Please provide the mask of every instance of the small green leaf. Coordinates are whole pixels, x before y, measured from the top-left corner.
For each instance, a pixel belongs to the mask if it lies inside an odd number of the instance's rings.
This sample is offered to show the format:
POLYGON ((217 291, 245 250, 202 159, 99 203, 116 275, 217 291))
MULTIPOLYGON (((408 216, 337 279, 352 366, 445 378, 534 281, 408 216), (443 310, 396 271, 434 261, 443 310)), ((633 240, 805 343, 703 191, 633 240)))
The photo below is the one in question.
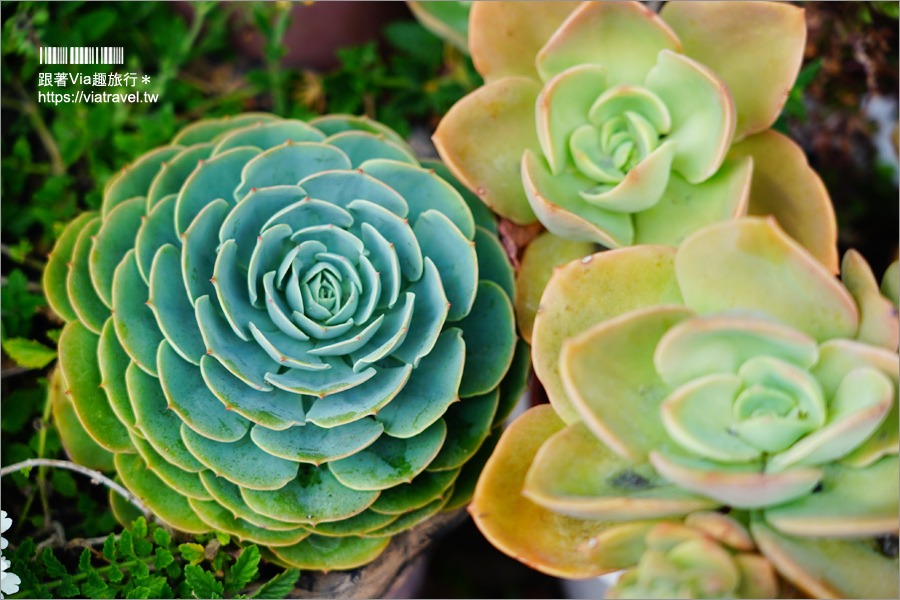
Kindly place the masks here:
POLYGON ((177 562, 173 562, 166 567, 166 574, 172 579, 176 579, 181 576, 182 572, 181 566, 177 562))
POLYGON ((60 578, 68 574, 65 568, 56 556, 52 552, 51 548, 47 547, 42 553, 42 559, 47 571, 48 575, 53 578, 60 578))
POLYGON ((146 599, 150 598, 150 589, 146 587, 140 586, 142 587, 137 587, 126 595, 126 599, 146 599))
POLYGON ((42 388, 33 388, 29 389, 17 389, 4 397, 2 414, 0 414, 0 430, 6 433, 19 433, 31 421, 40 414, 40 409, 46 396, 46 390, 42 388))
POLYGON ((155 553, 154 565, 157 570, 162 569, 173 563, 174 559, 173 555, 167 548, 157 547, 155 553))
POLYGON ((9 273, 0 301, 2 307, 2 319, 5 335, 13 337, 27 336, 30 331, 31 327, 31 320, 38 307, 46 305, 46 301, 42 295, 31 293, 28 289, 28 279, 20 269, 15 269, 9 273))
MULTIPOLYGON (((79 571, 83 574, 89 575, 89 574, 94 572, 94 569, 90 562, 91 556, 90 548, 85 548, 80 556, 79 561, 79 571)), ((31 544, 32 548, 34 547, 33 541, 31 544)), ((30 537, 26 539, 30 542, 30 537)), ((22 546, 20 546, 21 551, 22 546)))
MULTIPOLYGON (((87 574, 87 579, 81 586, 81 590, 83 595, 88 598, 100 598, 107 597, 106 591, 109 589, 107 585, 93 569, 87 574)), ((85 549, 89 561, 90 553, 88 549, 85 549)), ((82 560, 86 556, 82 553, 82 560)))
POLYGON ((23 338, 11 338, 13 339, 4 340, 2 344, 3 349, 15 362, 21 366, 33 369, 37 369, 42 368, 54 360, 57 354, 56 351, 36 341, 23 338))
POLYGON ((876 1, 871 3, 875 11, 895 20, 900 19, 900 7, 896 1, 876 1))
POLYGON ((141 558, 144 558, 150 555, 153 551, 153 546, 152 542, 145 537, 139 537, 134 539, 134 547, 136 555, 141 558))
POLYGON ((822 57, 816 57, 800 70, 792 91, 797 90, 803 90, 813 81, 820 71, 822 62, 822 57))
POLYGON ((244 548, 231 569, 231 582, 230 587, 234 590, 239 590, 257 578, 258 574, 258 565, 260 561, 260 551, 256 545, 252 545, 244 548))
POLYGON ((179 545, 179 550, 183 558, 192 565, 197 565, 205 559, 205 550, 200 544, 194 543, 184 543, 179 545))
POLYGON ((223 597, 224 593, 224 588, 221 582, 217 581, 213 573, 206 571, 197 565, 186 565, 184 571, 186 583, 187 582, 196 598, 213 599, 218 599, 223 597))
POLYGON ((103 555, 107 560, 111 562, 115 561, 117 555, 115 545, 116 542, 114 533, 110 533, 104 542, 103 547, 103 555))
POLYGON ((165 577, 159 576, 152 577, 146 577, 136 580, 135 582, 138 587, 147 587, 150 591, 149 597, 154 598, 173 598, 170 588, 165 577))
POLYGON ((135 537, 140 538, 147 537, 148 533, 147 522, 143 516, 135 520, 132 524, 132 531, 135 537))
POLYGON ((212 560, 212 568, 214 572, 219 573, 223 572, 226 562, 229 558, 227 554, 223 552, 216 552, 212 560))
POLYGON ((56 592, 61 596, 67 598, 73 597, 79 594, 80 590, 73 584, 71 576, 66 575, 61 578, 61 583, 56 592))
POLYGON ((133 577, 138 578, 145 578, 149 576, 149 568, 146 562, 143 561, 139 561, 131 567, 131 573, 133 577))
POLYGON ((300 571, 296 569, 289 569, 273 577, 259 588, 251 597, 254 599, 263 599, 280 600, 286 597, 293 588, 300 575, 300 571))
POLYGON ((227 546, 230 542, 230 536, 227 534, 219 532, 215 532, 215 536, 216 538, 222 546, 227 546))
POLYGON ((52 472, 51 478, 51 482, 55 491, 65 497, 70 498, 74 497, 77 493, 77 484, 69 471, 60 469, 57 469, 52 472))
POLYGON ((157 545, 161 546, 168 547, 171 542, 171 536, 166 530, 161 528, 158 528, 153 531, 153 538, 157 545))
POLYGON ((124 576, 123 571, 113 564, 109 568, 106 573, 108 580, 113 583, 119 583, 123 580, 124 576))
POLYGON ((118 541, 118 551, 120 556, 130 558, 135 557, 133 543, 133 534, 127 530, 124 529, 118 541))
POLYGON ((24 263, 27 257, 32 251, 33 247, 29 240, 23 239, 16 244, 9 247, 9 255, 11 259, 17 263, 22 264, 24 263))

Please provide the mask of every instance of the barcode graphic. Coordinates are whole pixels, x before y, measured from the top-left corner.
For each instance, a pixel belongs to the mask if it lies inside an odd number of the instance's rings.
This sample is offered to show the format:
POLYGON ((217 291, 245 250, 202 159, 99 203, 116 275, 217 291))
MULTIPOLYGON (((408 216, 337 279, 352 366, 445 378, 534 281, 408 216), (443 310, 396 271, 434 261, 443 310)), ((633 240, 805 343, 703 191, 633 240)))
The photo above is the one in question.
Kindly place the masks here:
POLYGON ((40 47, 40 64, 94 64, 115 65, 124 64, 124 54, 123 47, 40 47))

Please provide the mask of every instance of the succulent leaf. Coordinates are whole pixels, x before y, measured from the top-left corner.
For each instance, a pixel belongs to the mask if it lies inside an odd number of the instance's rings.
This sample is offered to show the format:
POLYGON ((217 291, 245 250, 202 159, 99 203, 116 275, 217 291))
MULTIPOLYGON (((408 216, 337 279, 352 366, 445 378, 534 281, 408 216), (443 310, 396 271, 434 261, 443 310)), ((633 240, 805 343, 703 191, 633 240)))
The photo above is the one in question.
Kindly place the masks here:
POLYGON ((453 486, 460 473, 460 469, 451 469, 442 471, 426 471, 416 477, 409 483, 396 486, 382 492, 370 509, 374 512, 390 515, 400 515, 410 511, 422 508, 440 497, 453 486))
POLYGON ((242 147, 254 147, 264 151, 288 142, 322 142, 325 134, 302 121, 292 120, 275 120, 266 122, 258 122, 252 125, 234 130, 218 137, 212 153, 214 157, 235 148, 242 147))
POLYGON ((539 148, 538 137, 533 127, 534 107, 540 88, 539 83, 524 77, 510 77, 499 79, 480 88, 454 105, 441 121, 432 138, 443 160, 452 173, 491 209, 517 223, 524 224, 536 221, 534 214, 526 201, 521 182, 520 165, 524 151, 530 149, 535 151, 539 148))
POLYGON ((551 511, 579 518, 618 521, 659 518, 715 507, 715 502, 683 491, 665 481, 647 464, 634 464, 620 458, 594 436, 584 423, 573 423, 555 434, 544 443, 529 470, 524 483, 523 495, 551 511))
POLYGON ((855 339, 867 344, 885 347, 891 351, 898 348, 898 312, 891 300, 882 295, 880 287, 869 265, 859 253, 851 249, 844 256, 841 266, 841 280, 856 300, 860 315, 859 327, 855 339))
POLYGON ((806 40, 804 12, 796 7, 784 4, 746 2, 736 7, 720 2, 700 4, 688 2, 674 2, 665 7, 659 14, 672 28, 682 42, 687 55, 705 64, 717 74, 728 87, 734 99, 737 116, 736 138, 740 139, 771 127, 786 100, 784 90, 789 89, 799 72, 806 40), (721 51, 725 43, 729 52, 721 51))
POLYGON ((142 458, 136 454, 116 453, 115 458, 116 470, 124 483, 160 520, 173 527, 189 533, 205 533, 209 531, 209 525, 198 517, 189 503, 187 498, 172 488, 147 467, 142 458))
POLYGON ((117 417, 106 394, 101 387, 102 382, 100 369, 97 357, 99 338, 78 321, 72 321, 64 328, 59 341, 59 356, 61 372, 67 388, 65 392, 70 397, 79 421, 90 436, 102 447, 113 452, 129 452, 133 449, 125 426, 117 417))
POLYGON ((604 252, 570 262, 554 271, 541 299, 541 308, 535 319, 532 337, 532 350, 535 374, 542 382, 557 413, 565 422, 570 423, 581 419, 565 392, 559 372, 559 353, 565 340, 597 323, 637 309, 658 305, 678 304, 682 302, 674 270, 674 249, 664 247, 642 246, 626 252, 604 252), (570 304, 568 298, 604 298, 603 302, 570 304))
POLYGON ((390 541, 390 536, 378 537, 366 537, 350 536, 338 537, 312 534, 300 542, 291 546, 272 548, 272 552, 280 559, 292 567, 309 570, 349 570, 371 562, 380 555, 390 541))
POLYGON ((633 541, 642 538, 650 524, 643 522, 621 525, 603 521, 578 519, 545 509, 520 493, 529 467, 544 441, 564 427, 564 423, 556 416, 551 406, 543 405, 530 409, 504 432, 496 449, 489 459, 477 486, 469 511, 481 531, 495 546, 546 573, 558 576, 581 578, 595 576, 634 564, 643 550, 642 543, 636 548, 633 541))
POLYGON ((153 376, 157 376, 156 355, 159 344, 165 340, 153 312, 148 304, 150 292, 148 286, 140 276, 134 250, 129 250, 116 268, 113 283, 112 321, 122 347, 135 364, 153 376))
POLYGON ((155 176, 147 192, 147 212, 151 213, 164 198, 177 193, 190 174, 194 171, 199 161, 208 159, 212 152, 214 146, 209 143, 198 143, 182 149, 179 153, 160 165, 159 171, 155 176))
POLYGON ((834 464, 826 468, 821 489, 815 493, 789 503, 767 509, 765 513, 766 520, 778 530, 789 535, 808 537, 863 537, 869 535, 878 535, 890 530, 896 526, 898 508, 896 489, 900 483, 900 470, 896 456, 882 458, 875 463, 864 468, 855 468, 834 464))
POLYGON ((791 537, 780 533, 762 521, 751 523, 751 531, 761 551, 785 578, 805 592, 817 598, 877 598, 893 595, 898 585, 898 563, 896 551, 890 556, 880 551, 876 540, 866 539, 817 538, 791 537))
POLYGON ((490 433, 498 407, 500 391, 496 389, 486 395, 466 398, 448 409, 444 417, 448 430, 448 439, 436 457, 427 467, 431 472, 459 468, 469 461, 476 453, 490 433))
POLYGON ((462 1, 445 2, 423 0, 425 1, 408 1, 407 5, 421 24, 427 29, 439 37, 445 40, 464 53, 468 53, 468 21, 472 2, 462 1))
POLYGON ((114 454, 102 446, 91 437, 80 423, 70 396, 66 394, 66 386, 61 369, 57 368, 53 372, 50 378, 48 393, 53 406, 53 411, 55 422, 63 447, 68 455, 72 460, 89 468, 105 471, 113 470, 114 466, 113 462, 114 454))
POLYGON ((162 147, 147 153, 130 165, 125 166, 107 185, 104 190, 102 208, 102 213, 104 220, 108 217, 113 209, 122 203, 138 197, 145 197, 149 187, 162 166, 181 152, 184 148, 176 143, 175 145, 162 147))
POLYGON ((173 143, 185 146, 210 142, 228 131, 245 127, 252 124, 277 119, 275 115, 264 113, 245 113, 235 116, 228 116, 218 119, 212 119, 202 120, 187 126, 178 133, 173 140, 173 143))
POLYGON ((537 54, 537 68, 543 81, 548 81, 557 74, 576 65, 585 64, 597 64, 607 68, 610 85, 633 85, 642 83, 649 70, 653 67, 661 50, 681 51, 681 44, 675 34, 663 20, 639 3, 624 3, 594 2, 581 5, 574 10, 537 54))
POLYGON ((133 435, 132 440, 138 453, 147 465, 162 481, 175 490, 188 498, 203 500, 211 500, 211 496, 202 484, 199 474, 183 470, 168 461, 154 449, 147 441, 133 435))
POLYGON ((206 501, 189 498, 188 502, 196 514, 217 531, 224 532, 246 542, 266 545, 270 547, 290 546, 298 543, 310 535, 310 530, 300 527, 290 530, 271 530, 260 527, 236 517, 219 503, 212 501, 206 501))
POLYGON ((681 289, 687 304, 701 313, 725 310, 738 306, 743 309, 763 311, 819 341, 835 337, 853 337, 857 330, 859 317, 853 297, 809 254, 781 230, 773 220, 747 219, 737 228, 731 223, 723 223, 705 228, 685 241, 676 259, 676 268, 681 289))
POLYGON ((839 261, 837 249, 837 225, 832 204, 827 189, 818 174, 810 168, 804 151, 791 139, 773 130, 766 130, 734 144, 729 151, 729 159, 753 158, 753 177, 750 187, 747 214, 760 216, 773 215, 783 229, 809 251, 832 273, 838 273, 839 261))
POLYGON ((579 4, 573 1, 538 1, 527 5, 476 2, 472 5, 469 22, 469 49, 476 68, 488 83, 503 77, 515 75, 538 79, 534 56, 579 4), (495 33, 502 28, 506 35, 499 36, 495 33))
POLYGON ((81 231, 97 214, 92 212, 87 212, 80 215, 66 226, 48 257, 48 261, 43 274, 42 283, 48 303, 55 313, 66 321, 71 321, 78 318, 68 297, 67 280, 69 265, 72 261, 75 245, 81 231))
POLYGON ((136 419, 133 407, 130 400, 125 379, 127 369, 131 363, 131 359, 123 349, 115 331, 113 320, 109 318, 103 328, 97 348, 98 364, 103 381, 102 387, 105 392, 113 411, 118 418, 129 430, 134 435, 143 436, 136 429, 136 419))
POLYGON ((584 423, 615 452, 624 458, 641 461, 646 459, 647 452, 665 438, 662 421, 659 416, 659 406, 671 389, 653 366, 653 354, 665 332, 675 324, 691 316, 690 311, 678 306, 661 306, 632 312, 599 324, 580 335, 566 340, 561 350, 560 376, 568 397, 584 423), (611 356, 608 348, 620 349, 611 356))
POLYGON ((556 236, 549 232, 543 232, 526 247, 516 277, 515 309, 519 331, 525 341, 530 344, 535 317, 540 308, 540 298, 555 268, 594 252, 594 244, 587 242, 573 242, 556 236))
POLYGON ((104 324, 111 314, 108 306, 104 304, 94 287, 90 276, 89 257, 92 245, 92 238, 99 230, 102 224, 101 217, 97 216, 85 224, 79 233, 69 263, 69 269, 66 280, 66 289, 71 306, 80 322, 91 332, 99 334, 104 324))

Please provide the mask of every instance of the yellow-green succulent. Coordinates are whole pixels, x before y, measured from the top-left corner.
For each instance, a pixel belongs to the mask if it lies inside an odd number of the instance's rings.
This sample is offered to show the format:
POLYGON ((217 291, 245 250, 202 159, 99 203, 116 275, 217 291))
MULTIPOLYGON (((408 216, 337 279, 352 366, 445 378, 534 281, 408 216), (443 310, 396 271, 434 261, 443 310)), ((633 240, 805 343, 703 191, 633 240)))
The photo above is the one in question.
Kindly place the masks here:
MULTIPOLYGON (((844 255, 840 282, 771 219, 747 218, 708 226, 689 236, 677 250, 663 246, 641 246, 598 253, 557 268, 543 295, 533 331, 534 370, 546 389, 552 406, 533 409, 507 431, 481 478, 471 510, 483 532, 499 547, 547 572, 567 576, 588 576, 637 564, 633 542, 655 521, 719 508, 741 513, 757 546, 783 577, 816 597, 877 597, 897 593, 897 552, 880 552, 876 539, 897 534, 900 478, 898 459, 898 321, 896 299, 885 297, 866 261, 853 250, 844 255), (538 522, 523 539, 515 523, 538 522), (516 492, 499 490, 497 477, 516 492)), ((881 288, 895 290, 896 266, 891 266, 881 288)), ((713 596, 729 597, 728 589, 716 587, 713 596)), ((649 593, 646 581, 634 589, 649 593)))
POLYGON ((651 527, 643 539, 645 549, 638 564, 624 572, 614 587, 607 592, 607 597, 620 599, 635 598, 775 598, 778 586, 775 571, 771 563, 758 553, 749 532, 744 525, 730 516, 714 512, 698 512, 688 516, 683 523, 661 522, 651 527))
POLYGON ((469 46, 475 65, 487 83, 457 103, 439 124, 434 140, 444 161, 455 175, 497 213, 519 224, 539 221, 552 233, 568 240, 595 242, 611 248, 640 244, 675 245, 702 226, 748 214, 776 214, 785 229, 836 271, 833 216, 826 192, 794 142, 770 130, 800 69, 806 34, 803 10, 781 2, 667 2, 658 16, 638 2, 474 2, 469 20, 469 46))

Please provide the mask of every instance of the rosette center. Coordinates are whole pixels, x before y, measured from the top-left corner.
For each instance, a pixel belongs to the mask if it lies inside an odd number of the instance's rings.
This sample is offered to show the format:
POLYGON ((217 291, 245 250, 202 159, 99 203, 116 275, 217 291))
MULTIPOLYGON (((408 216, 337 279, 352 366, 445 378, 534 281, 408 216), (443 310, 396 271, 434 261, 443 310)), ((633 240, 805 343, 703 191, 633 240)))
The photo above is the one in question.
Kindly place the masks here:
POLYGON ((575 129, 569 139, 569 147, 576 167, 583 175, 603 185, 614 186, 622 181, 628 173, 660 147, 671 127, 671 119, 668 109, 657 95, 643 87, 620 85, 605 90, 593 104, 588 115, 589 123, 575 129))

